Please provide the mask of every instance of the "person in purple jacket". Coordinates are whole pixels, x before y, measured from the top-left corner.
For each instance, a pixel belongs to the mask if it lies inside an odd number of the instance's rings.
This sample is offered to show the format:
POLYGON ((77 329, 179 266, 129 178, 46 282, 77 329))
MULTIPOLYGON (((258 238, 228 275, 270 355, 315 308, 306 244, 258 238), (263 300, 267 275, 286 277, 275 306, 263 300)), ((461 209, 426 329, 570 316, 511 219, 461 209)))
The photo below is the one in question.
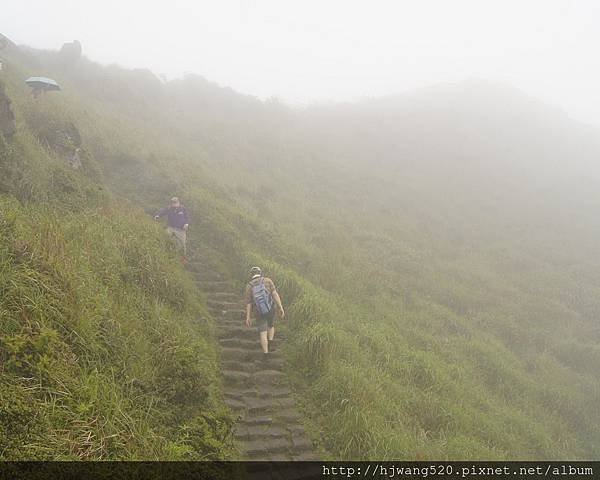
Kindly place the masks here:
POLYGON ((178 197, 173 197, 169 207, 166 207, 157 212, 154 218, 157 220, 166 215, 168 226, 166 230, 167 234, 177 242, 178 246, 183 250, 184 260, 186 257, 186 250, 187 232, 189 225, 189 218, 187 210, 181 203, 178 197))

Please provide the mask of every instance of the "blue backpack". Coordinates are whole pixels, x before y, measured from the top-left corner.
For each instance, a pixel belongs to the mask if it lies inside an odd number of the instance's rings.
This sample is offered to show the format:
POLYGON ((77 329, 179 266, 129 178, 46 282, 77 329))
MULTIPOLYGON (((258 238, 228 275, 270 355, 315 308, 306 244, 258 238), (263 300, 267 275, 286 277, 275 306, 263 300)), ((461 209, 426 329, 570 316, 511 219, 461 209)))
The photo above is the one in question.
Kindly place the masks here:
POLYGON ((266 287, 264 283, 264 277, 261 277, 259 283, 252 286, 252 294, 254 301, 256 307, 259 314, 264 315, 268 314, 271 310, 274 302, 272 296, 266 287))

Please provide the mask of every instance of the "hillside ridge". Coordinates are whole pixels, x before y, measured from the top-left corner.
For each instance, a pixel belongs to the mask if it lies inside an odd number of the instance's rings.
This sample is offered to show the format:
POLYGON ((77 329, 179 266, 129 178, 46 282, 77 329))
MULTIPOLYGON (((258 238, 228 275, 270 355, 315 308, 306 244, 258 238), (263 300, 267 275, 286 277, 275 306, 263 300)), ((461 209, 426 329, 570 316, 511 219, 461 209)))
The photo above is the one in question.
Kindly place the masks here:
MULTIPOLYGON (((0 297, 2 313, 16 311, 1 354, 12 368, 28 360, 22 346, 41 345, 50 334, 27 330, 28 318, 60 333, 74 330, 85 339, 81 356, 52 357, 52 374, 76 367, 69 359, 85 358, 90 371, 106 369, 105 376, 115 388, 93 389, 95 373, 71 378, 73 396, 61 397, 66 415, 57 419, 18 388, 46 417, 39 445, 52 445, 42 453, 69 456, 68 441, 47 439, 50 431, 69 437, 86 428, 104 440, 91 426, 109 414, 93 392, 116 392, 134 404, 125 411, 139 415, 161 402, 147 435, 117 430, 119 445, 91 443, 86 458, 144 458, 149 452, 163 459, 225 458, 228 434, 245 434, 229 430, 222 388, 234 388, 226 398, 241 413, 260 406, 248 401, 237 382, 256 383, 244 369, 246 352, 238 352, 225 379, 215 355, 243 342, 246 330, 224 331, 211 318, 199 288, 214 289, 209 301, 216 320, 221 310, 240 310, 235 296, 251 265, 260 265, 276 283, 286 308, 283 370, 311 441, 334 457, 346 459, 588 459, 600 452, 600 333, 597 320, 600 307, 599 141, 572 121, 555 121, 529 102, 520 110, 499 99, 496 111, 487 110, 484 102, 468 106, 469 88, 457 102, 441 94, 413 101, 411 108, 332 108, 329 113, 292 111, 276 103, 245 99, 194 76, 167 87, 143 72, 101 66, 83 58, 65 65, 54 52, 8 48, 1 79, 11 100, 18 131, 0 143, 0 190, 18 227, 15 236, 4 240, 9 275, 27 272, 47 284, 77 300, 73 303, 49 296, 70 314, 59 317, 17 302, 19 282, 4 285, 13 297, 0 297), (195 283, 150 215, 176 194, 191 212, 190 248, 215 255, 209 270, 219 271, 225 284, 195 283), (58 81, 64 89, 33 99, 23 79, 42 74, 58 81), (74 147, 80 148, 81 168, 68 165, 74 147), (26 236, 45 236, 29 244, 26 236), (51 266, 36 261, 46 256, 51 266)), ((18 434, 12 452, 23 452, 18 434)))

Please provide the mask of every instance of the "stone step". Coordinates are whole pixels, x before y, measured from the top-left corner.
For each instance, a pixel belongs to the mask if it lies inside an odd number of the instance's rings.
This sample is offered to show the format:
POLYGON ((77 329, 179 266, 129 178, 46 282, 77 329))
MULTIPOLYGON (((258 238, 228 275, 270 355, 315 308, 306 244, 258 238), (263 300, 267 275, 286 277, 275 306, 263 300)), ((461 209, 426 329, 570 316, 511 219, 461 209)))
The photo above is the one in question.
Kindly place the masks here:
POLYGON ((281 426, 267 425, 253 425, 249 426, 242 426, 233 433, 236 440, 250 441, 254 441, 262 439, 269 439, 286 438, 290 441, 290 435, 288 431, 281 426))
MULTIPOLYGON (((232 346, 221 346, 221 358, 224 360, 231 360, 250 361, 259 360, 262 358, 259 353, 263 354, 258 341, 253 345, 249 343, 248 345, 240 344, 234 347, 232 346)), ((272 354, 275 355, 276 351, 272 354)))
POLYGON ((185 263, 186 269, 192 272, 213 271, 217 271, 218 269, 208 261, 205 259, 190 259, 188 256, 188 261, 185 263))
MULTIPOLYGON (((258 352, 256 355, 252 354, 249 358, 231 357, 223 357, 221 360, 221 368, 224 370, 228 370, 244 372, 252 374, 265 368, 265 362, 252 358, 257 355, 262 356, 262 352, 258 352)), ((278 385, 270 385, 274 382, 259 382, 258 396, 266 397, 273 396, 269 389, 273 387, 281 387, 278 385)), ((279 370, 283 370, 284 359, 271 359, 267 365, 269 369, 279 370)), ((276 394, 280 397, 285 396, 282 394, 276 394)))
POLYGON ((271 413, 275 412, 280 409, 277 399, 269 398, 260 398, 247 398, 244 400, 246 407, 247 411, 251 414, 264 414, 271 413))
POLYGON ((257 457, 266 458, 268 454, 277 453, 290 452, 292 446, 291 441, 283 438, 278 438, 276 439, 265 439, 253 440, 241 442, 247 455, 248 456, 254 459, 257 457))
POLYGON ((224 391, 225 398, 230 398, 235 399, 242 400, 246 398, 258 398, 258 393, 255 389, 251 388, 238 389, 230 387, 224 391))
POLYGON ((285 380, 285 374, 279 370, 271 369, 267 367, 263 370, 258 370, 253 374, 253 378, 257 385, 265 384, 269 385, 280 384, 285 380))
POLYGON ((230 309, 220 310, 218 311, 226 313, 229 316, 234 316, 235 314, 235 318, 241 318, 246 319, 246 312, 247 311, 242 308, 228 308, 230 309))
POLYGON ((241 338, 251 338, 259 341, 259 333, 257 329, 252 327, 247 327, 242 319, 237 319, 235 320, 225 320, 221 321, 217 320, 214 321, 216 335, 220 338, 232 338, 236 337, 241 338))
POLYGON ((248 360, 253 361, 257 355, 257 353, 255 349, 250 350, 250 349, 223 347, 221 350, 221 358, 224 360, 232 360, 236 359, 239 360, 244 361, 248 360))
POLYGON ((241 295, 234 293, 230 291, 214 291, 216 292, 211 292, 207 294, 208 299, 218 301, 226 301, 235 302, 235 304, 239 306, 239 305, 243 304, 243 300, 241 295))
POLYGON ((306 432, 303 426, 297 423, 291 423, 287 426, 292 436, 302 436, 306 435, 306 432))
POLYGON ((248 415, 241 419, 238 424, 247 426, 256 425, 276 425, 281 423, 274 421, 273 416, 263 415, 254 416, 252 415, 248 415))
POLYGON ((230 311, 234 309, 239 310, 241 303, 238 301, 228 301, 220 299, 213 299, 209 297, 207 300, 207 305, 210 310, 215 310, 220 312, 225 311, 230 311))
MULTIPOLYGON (((275 354, 271 354, 271 359, 267 361, 260 360, 263 355, 261 351, 257 352, 258 359, 248 359, 247 361, 252 367, 252 371, 257 372, 266 369, 274 370, 283 371, 284 360, 280 358, 273 358, 275 354)), ((268 381, 264 381, 258 376, 259 386, 263 388, 271 386, 279 382, 268 381)))
POLYGON ((229 320, 225 321, 217 319, 214 323, 215 327, 215 333, 217 337, 221 338, 232 337, 236 337, 245 338, 250 336, 250 333, 254 333, 254 338, 258 339, 258 333, 256 330, 248 328, 244 326, 241 320, 229 320), (235 331, 240 328, 241 326, 245 332, 235 331), (228 332, 231 328, 232 332, 228 332))
MULTIPOLYGON (((257 341, 255 347, 247 348, 243 346, 235 347, 221 347, 221 361, 226 362, 234 361, 240 363, 251 363, 254 367, 254 372, 261 372, 265 370, 278 371, 281 375, 282 379, 285 377, 282 372, 284 363, 284 359, 281 356, 280 352, 275 352, 271 353, 265 358, 257 341)), ((273 379, 263 379, 270 375, 259 373, 257 380, 262 382, 263 386, 275 383, 273 379)))
POLYGON ((244 411, 246 410, 246 402, 242 399, 233 398, 229 398, 225 397, 224 402, 231 410, 235 412, 244 411))
POLYGON ((230 327, 243 327, 245 330, 250 331, 257 332, 256 328, 248 327, 245 324, 245 318, 242 316, 238 316, 239 314, 232 318, 229 318, 221 316, 217 316, 215 320, 215 324, 219 327, 219 330, 226 329, 230 327))
POLYGON ((224 281, 227 279, 223 275, 218 272, 211 270, 201 270, 197 271, 193 271, 193 276, 197 282, 207 282, 224 281))
POLYGON ((225 385, 230 385, 234 384, 238 385, 243 384, 247 384, 251 378, 251 374, 244 372, 229 370, 224 370, 221 372, 225 385))
MULTIPOLYGON (((253 339, 247 338, 245 339, 237 339, 239 343, 235 344, 232 342, 227 342, 227 345, 221 345, 221 353, 228 353, 232 350, 243 350, 243 351, 256 354, 255 356, 259 358, 257 352, 262 351, 259 340, 256 338, 253 339)), ((275 355, 276 351, 272 353, 275 355)))
POLYGON ((234 291, 235 287, 232 282, 225 280, 219 280, 215 281, 197 281, 196 283, 198 287, 201 291, 208 292, 234 291))
MULTIPOLYGON (((265 358, 259 345, 258 347, 259 354, 258 352, 256 359, 262 365, 261 370, 282 370, 279 366, 283 360, 281 351, 277 350, 268 354, 268 357, 265 358)), ((259 343, 257 340, 257 346, 259 343)))
POLYGON ((253 373, 256 369, 254 362, 248 361, 228 360, 221 360, 221 367, 226 370, 239 371, 250 373, 253 373))
POLYGON ((208 310, 217 321, 218 322, 222 320, 233 320, 241 322, 245 322, 245 310, 241 309, 230 309, 210 308, 209 306, 208 310))
POLYGON ((277 438, 290 437, 289 433, 284 427, 276 425, 257 425, 253 426, 249 426, 248 431, 249 435, 254 436, 259 436, 265 438, 277 438))
POLYGON ((249 340, 253 340, 259 343, 259 337, 258 332, 252 330, 245 327, 241 327, 239 322, 224 325, 223 324, 215 323, 215 333, 218 340, 223 339, 231 338, 235 338, 249 340))
POLYGON ((239 325, 244 324, 245 326, 245 313, 240 311, 231 311, 218 309, 208 308, 209 312, 214 319, 216 324, 220 324, 224 322, 234 322, 239 325))
POLYGON ((292 408, 296 406, 296 403, 292 396, 287 396, 285 397, 279 398, 278 402, 279 406, 283 409, 292 408))
MULTIPOLYGON (((263 450, 249 452, 245 446, 243 442, 239 442, 242 444, 240 450, 245 451, 244 460, 251 462, 266 462, 270 455, 271 455, 266 448, 261 449, 263 450)), ((270 480, 276 480, 272 476, 266 477, 261 472, 260 477, 254 477, 254 478, 268 478, 270 480)), ((253 477, 249 477, 249 478, 253 478, 253 477)))
POLYGON ((256 389, 256 393, 258 397, 265 398, 271 397, 276 398, 283 398, 291 396, 291 390, 287 387, 269 386, 265 386, 256 389))
POLYGON ((287 423, 298 422, 301 418, 300 412, 294 408, 288 408, 286 409, 278 410, 274 415, 276 419, 287 424, 287 423))
MULTIPOLYGON (((230 326, 245 326, 245 314, 238 312, 232 312, 224 310, 213 310, 209 309, 209 311, 214 320, 216 325, 225 327, 230 326)), ((257 330, 254 328, 255 332, 257 330)))
POLYGON ((242 326, 241 322, 234 322, 230 323, 217 323, 217 333, 218 337, 223 338, 237 338, 252 339, 258 341, 259 336, 256 329, 249 328, 244 325, 242 326))
POLYGON ((236 347, 245 348, 252 348, 256 349, 260 345, 259 340, 257 335, 253 339, 247 338, 219 338, 219 344, 224 347, 229 347, 238 348, 236 347))
POLYGON ((305 452, 314 450, 314 446, 308 437, 305 435, 303 436, 292 436, 293 453, 305 452))
POLYGON ((200 272, 202 272, 207 270, 211 270, 213 269, 208 266, 208 264, 200 259, 190 259, 186 264, 186 268, 190 271, 195 273, 200 272))
MULTIPOLYGON (((257 361, 250 359, 245 360, 225 358, 221 360, 221 366, 223 370, 234 372, 246 373, 252 376, 252 379, 255 383, 256 396, 262 398, 278 398, 282 399, 287 397, 291 400, 286 401, 289 405, 281 403, 282 406, 293 406, 293 398, 290 394, 288 389, 279 381, 279 377, 275 377, 272 375, 267 375, 267 381, 260 371, 264 368, 263 362, 257 361)), ((269 368, 273 368, 275 360, 269 361, 269 368)), ((283 360, 278 361, 283 365, 283 360)))

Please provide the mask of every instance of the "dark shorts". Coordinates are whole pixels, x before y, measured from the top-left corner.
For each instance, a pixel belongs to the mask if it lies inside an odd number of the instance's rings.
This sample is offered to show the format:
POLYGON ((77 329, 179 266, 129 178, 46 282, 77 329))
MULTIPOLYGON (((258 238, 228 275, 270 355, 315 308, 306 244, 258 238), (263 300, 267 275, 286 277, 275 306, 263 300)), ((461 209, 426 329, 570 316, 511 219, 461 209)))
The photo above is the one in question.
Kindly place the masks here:
POLYGON ((268 328, 272 328, 274 326, 275 314, 275 307, 270 312, 264 315, 257 315, 256 324, 257 328, 259 332, 263 332, 268 330, 268 328))

